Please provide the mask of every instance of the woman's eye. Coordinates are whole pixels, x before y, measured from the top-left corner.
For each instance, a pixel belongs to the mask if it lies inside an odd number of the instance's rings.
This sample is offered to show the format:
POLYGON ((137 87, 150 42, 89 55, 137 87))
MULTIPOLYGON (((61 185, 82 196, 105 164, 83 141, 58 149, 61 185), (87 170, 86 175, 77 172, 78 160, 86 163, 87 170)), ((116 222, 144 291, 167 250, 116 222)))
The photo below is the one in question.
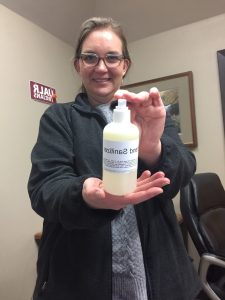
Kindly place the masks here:
POLYGON ((117 62, 119 59, 119 57, 114 55, 108 55, 107 57, 107 61, 113 63, 113 62, 117 62))
POLYGON ((96 62, 97 58, 95 55, 86 55, 85 57, 85 61, 91 63, 96 62))

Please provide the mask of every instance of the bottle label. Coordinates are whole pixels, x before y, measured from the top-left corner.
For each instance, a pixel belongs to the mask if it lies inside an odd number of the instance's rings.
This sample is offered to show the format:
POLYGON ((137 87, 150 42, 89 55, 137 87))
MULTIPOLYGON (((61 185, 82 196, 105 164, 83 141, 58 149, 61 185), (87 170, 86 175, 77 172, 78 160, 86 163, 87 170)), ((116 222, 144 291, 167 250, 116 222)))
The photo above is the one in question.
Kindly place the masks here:
POLYGON ((137 138, 136 140, 132 140, 124 142, 104 140, 103 143, 103 168, 106 170, 114 172, 128 172, 137 169, 138 155, 138 144, 139 142, 137 138))

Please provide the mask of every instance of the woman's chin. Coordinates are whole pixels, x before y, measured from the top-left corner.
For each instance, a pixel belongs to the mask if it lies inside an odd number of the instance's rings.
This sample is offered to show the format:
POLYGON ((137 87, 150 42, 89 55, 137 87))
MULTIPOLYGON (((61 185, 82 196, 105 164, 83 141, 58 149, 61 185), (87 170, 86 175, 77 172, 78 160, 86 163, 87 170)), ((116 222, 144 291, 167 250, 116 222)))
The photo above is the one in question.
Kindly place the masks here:
POLYGON ((103 98, 109 99, 107 100, 110 101, 113 97, 116 91, 116 89, 100 88, 102 89, 97 89, 95 93, 94 92, 96 99, 97 97, 102 99, 103 98))

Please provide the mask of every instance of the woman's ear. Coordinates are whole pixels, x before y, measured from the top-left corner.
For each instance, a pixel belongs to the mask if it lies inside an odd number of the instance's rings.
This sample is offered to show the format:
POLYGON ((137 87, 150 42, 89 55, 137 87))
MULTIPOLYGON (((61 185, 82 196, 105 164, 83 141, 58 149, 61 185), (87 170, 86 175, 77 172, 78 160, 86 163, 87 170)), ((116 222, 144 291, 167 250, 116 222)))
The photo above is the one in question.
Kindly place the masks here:
POLYGON ((80 70, 79 59, 75 59, 74 61, 74 65, 75 69, 79 75, 80 70))
POLYGON ((124 60, 123 73, 123 78, 124 78, 129 68, 130 64, 129 60, 127 59, 124 60))

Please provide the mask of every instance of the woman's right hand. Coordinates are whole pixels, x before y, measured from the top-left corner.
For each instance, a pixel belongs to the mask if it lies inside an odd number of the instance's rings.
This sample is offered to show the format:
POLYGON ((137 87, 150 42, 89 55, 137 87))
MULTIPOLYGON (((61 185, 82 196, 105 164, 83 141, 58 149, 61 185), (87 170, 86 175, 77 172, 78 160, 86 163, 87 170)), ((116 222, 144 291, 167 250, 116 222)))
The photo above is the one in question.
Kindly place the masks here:
POLYGON ((102 180, 92 177, 85 180, 83 185, 82 194, 84 200, 89 207, 97 209, 108 209, 119 210, 125 207, 130 204, 137 204, 143 202, 156 196, 164 192, 163 191, 162 187, 169 184, 170 180, 166 178, 164 173, 160 171, 152 175, 151 175, 150 171, 145 170, 142 174, 137 180, 137 186, 134 192, 128 194, 123 196, 117 196, 107 193, 104 189, 102 180))

